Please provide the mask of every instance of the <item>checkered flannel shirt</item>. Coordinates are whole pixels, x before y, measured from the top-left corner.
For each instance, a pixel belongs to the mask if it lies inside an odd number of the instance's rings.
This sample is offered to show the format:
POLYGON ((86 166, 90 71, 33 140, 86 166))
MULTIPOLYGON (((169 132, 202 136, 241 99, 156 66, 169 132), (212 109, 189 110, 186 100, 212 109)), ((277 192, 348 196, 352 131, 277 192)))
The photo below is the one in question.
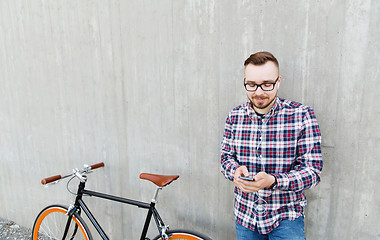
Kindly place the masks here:
POLYGON ((244 193, 235 186, 235 202, 234 213, 236 221, 248 228, 253 230, 257 229, 259 233, 266 234, 278 226, 281 220, 293 220, 303 215, 306 204, 305 190, 317 185, 320 180, 320 174, 323 166, 321 150, 321 139, 320 130, 316 118, 312 109, 301 104, 283 99, 277 98, 275 104, 269 112, 262 117, 258 116, 252 108, 249 102, 239 106, 232 110, 227 117, 221 149, 221 171, 227 179, 233 181, 235 170, 240 166, 246 166, 251 177, 262 171, 275 176, 277 180, 277 187, 273 189, 263 189, 255 193, 244 193))

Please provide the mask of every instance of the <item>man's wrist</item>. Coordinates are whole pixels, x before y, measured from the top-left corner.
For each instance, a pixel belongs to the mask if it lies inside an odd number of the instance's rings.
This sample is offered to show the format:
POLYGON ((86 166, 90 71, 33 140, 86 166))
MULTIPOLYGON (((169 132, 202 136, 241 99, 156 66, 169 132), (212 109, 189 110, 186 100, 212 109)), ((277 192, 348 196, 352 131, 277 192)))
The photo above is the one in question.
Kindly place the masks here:
POLYGON ((277 188, 277 180, 276 176, 272 175, 274 177, 274 181, 273 184, 268 188, 272 190, 273 190, 277 188))

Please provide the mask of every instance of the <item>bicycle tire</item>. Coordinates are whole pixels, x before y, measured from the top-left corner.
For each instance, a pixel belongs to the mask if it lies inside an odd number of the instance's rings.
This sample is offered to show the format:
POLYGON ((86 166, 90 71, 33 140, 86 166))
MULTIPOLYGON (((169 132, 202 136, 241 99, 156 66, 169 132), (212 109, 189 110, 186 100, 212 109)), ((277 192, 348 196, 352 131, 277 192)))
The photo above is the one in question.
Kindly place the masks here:
MULTIPOLYGON (((195 231, 182 229, 172 229, 174 230, 169 230, 166 232, 169 237, 169 240, 212 240, 212 239, 202 234, 195 231)), ((153 240, 162 240, 161 235, 157 235, 153 240)))
MULTIPOLYGON (((66 214, 68 210, 67 206, 59 205, 50 205, 43 209, 38 215, 34 223, 32 233, 32 240, 62 239, 65 229, 68 218, 66 214)), ((86 224, 78 213, 74 213, 67 236, 67 239, 84 240, 92 240, 91 234, 86 224)))

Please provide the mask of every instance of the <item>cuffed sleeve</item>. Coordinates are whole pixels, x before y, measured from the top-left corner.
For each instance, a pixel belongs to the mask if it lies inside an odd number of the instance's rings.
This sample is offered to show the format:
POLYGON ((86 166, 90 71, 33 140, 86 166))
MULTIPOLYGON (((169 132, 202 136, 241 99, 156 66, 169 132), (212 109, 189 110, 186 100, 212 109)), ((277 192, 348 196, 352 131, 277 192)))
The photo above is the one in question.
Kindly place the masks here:
POLYGON ((233 144, 234 139, 233 126, 230 116, 228 116, 226 120, 225 129, 222 143, 221 148, 221 171, 227 179, 231 180, 232 182, 234 179, 234 174, 236 170, 239 166, 237 162, 236 161, 236 151, 233 144))
POLYGON ((289 172, 284 173, 274 174, 277 179, 277 189, 295 191, 295 192, 304 190, 316 186, 320 181, 320 175, 323 165, 321 149, 321 139, 320 130, 316 118, 312 109, 310 109, 304 117, 302 127, 301 134, 297 144, 297 155, 293 169, 289 172))

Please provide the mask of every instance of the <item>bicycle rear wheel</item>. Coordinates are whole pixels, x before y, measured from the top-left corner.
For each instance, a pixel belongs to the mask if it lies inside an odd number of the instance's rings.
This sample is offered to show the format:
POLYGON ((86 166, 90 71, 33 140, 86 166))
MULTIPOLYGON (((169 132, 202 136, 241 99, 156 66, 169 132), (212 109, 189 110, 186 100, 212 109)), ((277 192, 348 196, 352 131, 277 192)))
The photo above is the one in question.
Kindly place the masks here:
MULTIPOLYGON (((171 230, 167 231, 167 235, 169 236, 169 240, 210 240, 212 239, 200 233, 194 231, 181 229, 173 229, 175 230, 171 230)), ((159 235, 152 240, 162 240, 161 236, 159 235)))
MULTIPOLYGON (((68 220, 68 216, 66 215, 68 208, 64 206, 60 205, 51 205, 42 210, 37 217, 34 223, 32 234, 32 240, 39 240, 62 239, 64 234, 64 233, 68 220)), ((87 226, 81 217, 75 212, 70 221, 70 226, 65 239, 86 240, 92 240, 91 234, 87 226)))

